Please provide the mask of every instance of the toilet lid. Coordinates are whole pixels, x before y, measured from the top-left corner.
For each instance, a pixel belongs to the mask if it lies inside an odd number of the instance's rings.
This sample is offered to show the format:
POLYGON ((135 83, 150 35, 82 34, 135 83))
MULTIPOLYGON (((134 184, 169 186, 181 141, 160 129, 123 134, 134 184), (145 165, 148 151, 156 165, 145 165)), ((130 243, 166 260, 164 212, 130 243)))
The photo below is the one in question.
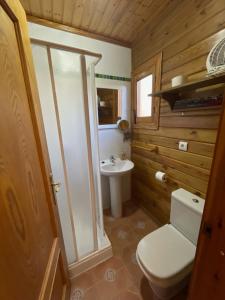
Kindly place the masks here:
POLYGON ((144 237, 139 243, 137 249, 138 258, 143 266, 147 272, 157 278, 162 279, 167 279, 170 277, 174 276, 190 265, 193 261, 195 256, 196 246, 186 238, 176 229, 170 224, 168 224, 158 229, 144 237))

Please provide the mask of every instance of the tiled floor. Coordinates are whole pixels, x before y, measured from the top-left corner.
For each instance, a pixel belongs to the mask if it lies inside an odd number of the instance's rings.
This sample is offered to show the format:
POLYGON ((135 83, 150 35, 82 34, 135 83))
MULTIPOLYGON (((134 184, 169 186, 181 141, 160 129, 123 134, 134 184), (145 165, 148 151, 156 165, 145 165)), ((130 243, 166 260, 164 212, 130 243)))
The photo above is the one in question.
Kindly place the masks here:
MULTIPOLYGON (((144 211, 134 205, 130 201, 124 205, 124 217, 119 219, 113 219, 110 215, 109 211, 105 212, 104 221, 105 229, 112 244, 114 256, 109 260, 76 278, 72 284, 71 296, 71 300, 155 300, 155 299, 148 282, 139 268, 137 264, 135 253, 137 245, 141 238, 157 228, 157 225, 146 215, 144 211)), ((186 291, 184 291, 173 300, 186 300, 186 291)))

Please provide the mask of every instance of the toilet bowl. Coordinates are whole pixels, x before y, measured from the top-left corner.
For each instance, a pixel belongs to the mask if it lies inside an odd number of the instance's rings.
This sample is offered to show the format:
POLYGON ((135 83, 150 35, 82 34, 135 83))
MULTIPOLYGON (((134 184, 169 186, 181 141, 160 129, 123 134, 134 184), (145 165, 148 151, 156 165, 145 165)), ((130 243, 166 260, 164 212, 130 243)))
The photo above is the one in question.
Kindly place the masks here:
POLYGON ((137 261, 140 268, 148 280, 151 287, 156 296, 160 299, 167 300, 173 297, 188 283, 194 260, 198 235, 199 231, 204 204, 204 200, 182 189, 180 189, 172 193, 171 202, 171 209, 170 220, 171 224, 167 224, 154 231, 146 236, 139 242, 136 253, 137 261))

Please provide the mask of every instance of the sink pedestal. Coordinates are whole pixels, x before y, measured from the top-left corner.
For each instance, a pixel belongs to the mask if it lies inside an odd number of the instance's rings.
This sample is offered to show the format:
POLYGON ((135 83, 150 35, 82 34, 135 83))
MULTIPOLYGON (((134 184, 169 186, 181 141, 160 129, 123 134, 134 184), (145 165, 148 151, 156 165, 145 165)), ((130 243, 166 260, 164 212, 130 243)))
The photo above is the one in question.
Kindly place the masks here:
POLYGON ((112 161, 108 160, 102 161, 100 166, 101 168, 101 174, 109 177, 111 202, 111 211, 112 215, 114 218, 118 218, 122 216, 122 199, 123 201, 122 192, 122 185, 123 177, 125 174, 129 174, 134 167, 134 163, 129 160, 122 160, 118 158, 116 160, 112 161))
POLYGON ((111 210, 112 215, 114 218, 118 218, 122 216, 122 176, 110 176, 109 179, 110 186, 111 210))

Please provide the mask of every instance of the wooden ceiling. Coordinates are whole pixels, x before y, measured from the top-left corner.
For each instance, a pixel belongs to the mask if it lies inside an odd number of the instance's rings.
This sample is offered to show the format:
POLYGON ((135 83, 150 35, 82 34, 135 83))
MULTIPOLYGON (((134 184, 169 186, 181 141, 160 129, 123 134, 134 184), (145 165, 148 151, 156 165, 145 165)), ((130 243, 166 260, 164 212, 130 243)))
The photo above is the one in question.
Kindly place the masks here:
MULTIPOLYGON (((160 21, 161 17, 176 5, 183 1, 179 0, 21 0, 21 2, 26 11, 27 15, 36 17, 69 26, 92 34, 92 37, 103 39, 128 46, 134 41, 140 31, 150 22, 151 26, 156 26, 160 21)), ((37 20, 37 18, 33 18, 33 21, 37 20)))

